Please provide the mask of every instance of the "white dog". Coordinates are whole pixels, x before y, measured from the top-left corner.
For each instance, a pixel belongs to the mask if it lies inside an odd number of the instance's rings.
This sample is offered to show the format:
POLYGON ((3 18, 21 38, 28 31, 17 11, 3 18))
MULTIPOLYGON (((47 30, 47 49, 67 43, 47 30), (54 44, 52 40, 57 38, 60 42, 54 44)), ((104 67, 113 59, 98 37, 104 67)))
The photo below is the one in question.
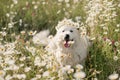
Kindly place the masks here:
POLYGON ((57 32, 55 36, 51 39, 47 37, 49 33, 49 31, 47 30, 41 32, 35 35, 33 38, 34 43, 45 44, 47 45, 46 50, 49 52, 54 53, 55 56, 58 62, 62 65, 71 65, 73 66, 77 64, 81 63, 83 64, 87 55, 89 44, 89 42, 86 36, 82 36, 81 38, 80 33, 78 29, 79 25, 79 24, 72 21, 73 20, 67 19, 62 20, 61 23, 60 21, 56 27, 57 32))

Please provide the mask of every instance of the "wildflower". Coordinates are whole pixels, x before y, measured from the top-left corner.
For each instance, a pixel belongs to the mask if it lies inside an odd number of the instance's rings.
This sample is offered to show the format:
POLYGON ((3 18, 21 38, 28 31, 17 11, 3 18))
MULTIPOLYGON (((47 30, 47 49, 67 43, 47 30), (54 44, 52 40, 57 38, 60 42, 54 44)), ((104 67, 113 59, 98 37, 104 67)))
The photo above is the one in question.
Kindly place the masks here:
POLYGON ((62 2, 64 0, 58 0, 58 2, 62 2))
MULTIPOLYGON (((56 27, 57 30, 62 26, 64 25, 72 27, 74 27, 78 28, 79 27, 79 23, 75 22, 74 23, 71 19, 67 19, 65 18, 64 20, 60 21, 56 27)), ((68 14, 69 14, 69 13, 68 12, 68 14)))
POLYGON ((24 24, 24 27, 27 27, 28 25, 29 24, 24 24))
POLYGON ((24 70, 25 72, 29 72, 31 69, 31 67, 25 67, 24 70))
POLYGON ((119 32, 119 29, 115 29, 115 32, 119 32))
POLYGON ((69 5, 67 2, 66 7, 70 7, 70 3, 69 5))
POLYGON ((36 77, 32 78, 29 80, 38 80, 38 78, 36 77))
POLYGON ((62 11, 60 10, 58 10, 57 13, 58 14, 62 11))
POLYGON ((5 47, 1 45, 0 46, 0 54, 3 53, 4 53, 5 49, 5 47))
POLYGON ((96 68, 92 74, 94 74, 92 75, 99 74, 101 73, 101 71, 97 71, 96 68))
POLYGON ((3 31, 4 32, 0 32, 0 33, 2 36, 6 36, 7 34, 7 32, 3 31))
POLYGON ((5 78, 5 80, 11 80, 13 77, 11 75, 7 75, 5 78))
POLYGON ((99 80, 96 78, 96 77, 92 79, 94 80, 99 80))
POLYGON ((71 68, 71 66, 69 65, 65 65, 67 66, 63 67, 63 70, 66 71, 70 70, 71 68))
POLYGON ((65 0, 66 3, 70 2, 68 1, 70 0, 65 0))
POLYGON ((44 61, 42 61, 39 66, 45 66, 45 64, 47 68, 46 62, 44 61))
POLYGON ((75 20, 78 22, 82 21, 81 20, 81 16, 77 16, 76 18, 75 16, 75 20))
POLYGON ((33 36, 34 35, 35 35, 37 31, 29 31, 28 34, 33 36))
POLYGON ((15 71, 19 70, 20 67, 14 64, 9 65, 11 64, 8 65, 10 66, 3 69, 6 70, 10 70, 15 71))
POLYGON ((12 42, 14 43, 9 43, 5 44, 5 46, 7 50, 12 50, 10 51, 15 50, 13 49, 17 46, 15 46, 16 42, 12 42))
POLYGON ((42 2, 43 5, 47 4, 45 3, 47 2, 42 2))
POLYGON ((0 70, 0 76, 3 77, 5 76, 6 72, 2 70, 0 70))
POLYGON ((34 61, 34 65, 37 66, 39 66, 41 64, 41 60, 40 57, 36 56, 34 61))
POLYGON ((33 1, 32 0, 32 4, 35 4, 37 2, 33 1))
POLYGON ((11 3, 10 8, 13 8, 14 6, 14 4, 12 4, 11 3))
POLYGON ((22 67, 25 65, 23 64, 18 65, 21 67, 22 67))
POLYGON ((8 28, 13 28, 14 26, 13 22, 9 22, 11 23, 8 23, 8 28))
POLYGON ((48 77, 50 75, 49 71, 45 71, 42 76, 44 77, 48 77))
POLYGON ((74 69, 70 69, 66 72, 69 74, 73 73, 74 71, 74 69))
POLYGON ((24 56, 19 58, 20 61, 23 61, 27 58, 24 56))
POLYGON ((26 46, 26 48, 31 54, 32 52, 33 57, 35 55, 36 49, 37 48, 31 47, 26 46))
POLYGON ((5 14, 7 15, 5 16, 10 17, 10 14, 8 13, 5 14))
POLYGON ((114 73, 108 76, 110 77, 107 77, 111 80, 115 80, 120 76, 116 73, 114 73))
POLYGON ((20 67, 14 64, 10 66, 10 70, 16 71, 19 70, 20 67))
POLYGON ((25 31, 23 31, 19 32, 23 35, 25 34, 25 31))
POLYGON ((29 5, 29 3, 27 0, 25 4, 27 5, 25 6, 29 5))
POLYGON ((116 61, 119 59, 118 56, 114 56, 113 59, 116 61))
POLYGON ((89 39, 92 41, 96 39, 97 38, 93 37, 89 39))
MULTIPOLYGON (((55 80, 55 77, 51 77, 51 79, 49 80, 55 80)), ((61 80, 62 80, 62 79, 61 78, 61 80)))
POLYGON ((19 20, 19 25, 22 26, 22 19, 19 20))
POLYGON ((22 10, 26 10, 28 8, 24 7, 23 6, 22 10))
POLYGON ((14 50, 9 50, 5 51, 3 55, 7 55, 14 54, 14 50))
POLYGON ((83 69, 83 66, 79 64, 77 64, 76 67, 77 70, 79 71, 83 69))
POLYGON ((18 2, 18 0, 11 0, 15 3, 13 4, 17 4, 18 2))
POLYGON ((109 45, 114 44, 113 41, 109 40, 111 39, 106 39, 106 41, 109 45))
POLYGON ((103 34, 108 34, 108 32, 103 32, 103 34))
POLYGON ((115 42, 115 44, 114 42, 115 46, 119 46, 119 42, 115 42))
POLYGON ((18 36, 15 36, 16 40, 19 40, 20 39, 20 35, 16 35, 18 36))
POLYGON ((120 27, 120 24, 117 24, 117 27, 120 27))
POLYGON ((120 54, 120 50, 117 50, 118 54, 120 54))
POLYGON ((36 78, 41 78, 41 76, 42 75, 38 74, 37 73, 36 78))
POLYGON ((34 9, 37 9, 39 7, 36 5, 35 4, 34 9))
POLYGON ((85 78, 86 74, 85 73, 81 71, 82 72, 78 72, 74 73, 74 75, 73 76, 77 79, 81 79, 85 78))
POLYGON ((19 80, 24 79, 26 78, 26 75, 24 74, 17 74, 16 78, 21 79, 19 80))
POLYGON ((103 27, 104 30, 108 30, 108 27, 103 27))
POLYGON ((4 59, 6 64, 13 65, 15 62, 16 61, 10 58, 11 57, 7 57, 4 59))
POLYGON ((72 0, 75 2, 73 3, 78 3, 79 0, 72 0))
POLYGON ((11 36, 14 37, 15 37, 15 33, 12 33, 11 36))
POLYGON ((50 39, 52 39, 54 37, 51 35, 47 37, 50 39))
POLYGON ((118 7, 120 7, 120 4, 118 4, 118 7))

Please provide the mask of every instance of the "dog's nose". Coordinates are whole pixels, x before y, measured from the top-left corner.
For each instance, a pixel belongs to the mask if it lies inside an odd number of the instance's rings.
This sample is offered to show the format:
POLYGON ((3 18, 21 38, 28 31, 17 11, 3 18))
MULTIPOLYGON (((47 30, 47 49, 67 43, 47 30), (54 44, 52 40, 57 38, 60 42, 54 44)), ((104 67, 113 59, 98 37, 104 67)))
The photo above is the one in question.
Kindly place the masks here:
POLYGON ((65 38, 63 39, 68 40, 69 40, 69 34, 66 34, 65 38))

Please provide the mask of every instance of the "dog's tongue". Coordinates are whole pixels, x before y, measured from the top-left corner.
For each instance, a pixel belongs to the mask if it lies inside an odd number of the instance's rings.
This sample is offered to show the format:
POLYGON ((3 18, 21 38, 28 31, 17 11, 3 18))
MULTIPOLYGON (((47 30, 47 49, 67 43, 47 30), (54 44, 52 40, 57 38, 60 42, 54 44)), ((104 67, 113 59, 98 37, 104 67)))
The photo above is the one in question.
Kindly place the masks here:
POLYGON ((68 41, 66 41, 64 45, 66 48, 70 47, 70 44, 69 46, 68 41))

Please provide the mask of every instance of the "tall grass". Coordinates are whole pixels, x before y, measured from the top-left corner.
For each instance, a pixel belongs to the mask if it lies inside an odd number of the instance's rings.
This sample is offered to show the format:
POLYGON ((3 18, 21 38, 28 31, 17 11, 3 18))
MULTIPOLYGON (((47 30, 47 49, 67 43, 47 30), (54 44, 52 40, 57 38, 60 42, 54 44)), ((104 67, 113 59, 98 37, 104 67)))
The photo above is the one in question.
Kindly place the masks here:
POLYGON ((86 76, 83 80, 107 80, 109 75, 114 74, 116 74, 115 73, 120 75, 120 8, 120 1, 118 0, 63 0, 7 0, 9 1, 4 0, 0 0, 0 80, 51 80, 62 80, 69 79, 71 80, 76 79, 75 73, 77 73, 77 69, 80 72, 85 70, 86 76), (89 54, 85 64, 84 69, 80 69, 80 70, 74 66, 69 68, 65 66, 64 69, 56 69, 57 63, 54 59, 54 56, 44 51, 43 47, 39 45, 34 45, 32 42, 32 35, 33 37, 36 31, 38 32, 45 29, 49 29, 51 33, 51 34, 55 34, 55 27, 58 23, 60 21, 65 18, 69 18, 73 20, 80 23, 80 27, 83 27, 87 29, 87 33, 92 41, 93 45, 91 47, 89 51, 89 54), (65 70, 65 73, 61 71, 65 70), (50 65, 53 64, 53 66, 50 65))

